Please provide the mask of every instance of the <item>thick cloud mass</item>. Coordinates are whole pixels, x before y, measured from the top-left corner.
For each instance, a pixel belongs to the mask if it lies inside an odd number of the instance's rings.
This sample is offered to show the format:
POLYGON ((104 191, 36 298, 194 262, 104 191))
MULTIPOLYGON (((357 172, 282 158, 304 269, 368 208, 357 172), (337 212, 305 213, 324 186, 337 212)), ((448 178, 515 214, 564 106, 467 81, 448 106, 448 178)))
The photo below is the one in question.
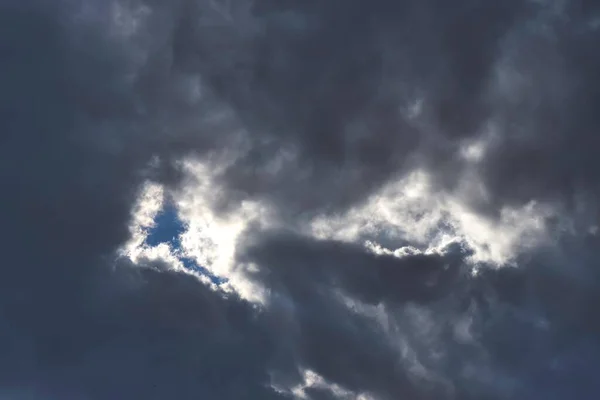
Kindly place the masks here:
MULTIPOLYGON (((21 399, 387 399, 597 399, 600 393, 596 372, 600 369, 600 288, 598 222, 600 127, 600 3, 590 1, 400 0, 235 0, 111 0, 7 1, 0 4, 0 177, 3 199, 0 210, 0 398, 21 399), (122 247, 145 231, 133 229, 141 192, 149 181, 169 193, 190 230, 201 213, 234 226, 236 235, 214 228, 217 240, 232 242, 219 273, 231 274, 211 281, 197 271, 215 271, 209 260, 194 272, 176 264, 182 249, 164 248, 129 259, 122 247), (419 212, 403 212, 403 226, 385 227, 380 221, 399 221, 381 202, 409 203, 405 198, 382 199, 382 190, 416 173, 427 177, 428 194, 419 212), (484 220, 491 227, 505 227, 507 213, 525 209, 545 210, 537 220, 538 241, 519 241, 500 228, 476 242, 479 226, 463 233, 470 221, 484 220), (366 221, 355 234, 318 234, 315 220, 334 230, 343 219, 366 221), (499 261, 478 257, 478 252, 497 241, 513 253, 499 261), (192 166, 200 166, 209 184, 196 189, 192 166), (436 232, 416 235, 426 221, 436 232)), ((200 249, 214 242, 196 243, 192 234, 180 242, 200 249)), ((512 219, 511 232, 521 232, 518 217, 512 219)))

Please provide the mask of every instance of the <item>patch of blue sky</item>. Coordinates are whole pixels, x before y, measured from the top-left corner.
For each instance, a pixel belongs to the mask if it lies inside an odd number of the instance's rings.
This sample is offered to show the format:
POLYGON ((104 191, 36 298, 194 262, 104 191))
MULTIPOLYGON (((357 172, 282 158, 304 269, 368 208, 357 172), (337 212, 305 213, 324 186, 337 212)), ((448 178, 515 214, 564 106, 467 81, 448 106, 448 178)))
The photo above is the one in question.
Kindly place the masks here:
POLYGON ((154 221, 154 225, 148 232, 145 242, 148 246, 156 246, 162 243, 168 244, 172 248, 174 253, 183 264, 186 269, 208 276, 215 284, 222 284, 227 280, 214 275, 205 268, 199 265, 191 258, 183 256, 180 241, 180 236, 185 230, 185 226, 179 217, 175 206, 168 201, 156 216, 154 221))
POLYGON ((173 205, 168 202, 163 209, 156 215, 154 222, 154 226, 150 229, 146 238, 146 244, 153 247, 162 243, 166 243, 179 247, 179 236, 184 232, 185 228, 178 216, 177 211, 173 205))

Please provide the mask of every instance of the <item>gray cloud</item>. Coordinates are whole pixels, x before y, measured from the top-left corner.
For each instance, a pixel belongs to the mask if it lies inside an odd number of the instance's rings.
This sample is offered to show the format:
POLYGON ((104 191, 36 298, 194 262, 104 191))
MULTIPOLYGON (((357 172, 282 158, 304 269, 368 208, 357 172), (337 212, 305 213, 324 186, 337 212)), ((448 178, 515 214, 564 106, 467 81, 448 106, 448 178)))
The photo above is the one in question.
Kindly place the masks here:
POLYGON ((250 249, 243 259, 269 267, 266 271, 261 271, 258 280, 273 282, 268 285, 276 287, 279 283, 301 289, 305 286, 314 291, 319 284, 329 287, 338 287, 352 297, 369 304, 377 304, 381 302, 409 301, 426 302, 444 294, 463 271, 465 258, 469 251, 456 244, 445 254, 410 254, 400 258, 390 255, 378 255, 369 253, 362 247, 334 242, 317 241, 278 233, 270 239, 268 234, 259 236, 261 241, 258 246, 250 249))
POLYGON ((264 2, 257 6, 257 18, 264 26, 264 33, 256 38, 256 51, 252 53, 249 73, 243 83, 244 95, 228 87, 224 89, 242 115, 246 115, 253 133, 259 137, 253 151, 224 175, 226 182, 251 195, 273 197, 288 207, 302 211, 343 207, 359 201, 389 179, 426 160, 451 163, 460 139, 476 135, 490 113, 485 97, 486 88, 503 38, 519 21, 528 8, 520 2, 479 5, 464 3, 448 6, 436 1, 423 3, 382 1, 373 2, 367 7, 360 2, 325 2, 264 2), (274 157, 281 146, 294 148, 295 159, 270 179, 261 168, 274 157), (425 102, 423 113, 426 124, 414 121, 402 112, 420 100, 425 102), (314 188, 309 193, 303 190, 305 184, 314 188))
MULTIPOLYGON (((295 396, 286 389, 300 385, 305 368, 354 395, 367 394, 377 399, 439 399, 596 398, 600 389, 588 372, 597 369, 598 304, 597 237, 586 230, 596 222, 598 59, 595 53, 598 7, 592 2, 461 1, 450 5, 440 1, 288 1, 232 2, 228 8, 212 1, 129 1, 93 2, 80 0, 46 3, 7 1, 0 6, 0 179, 3 197, 0 213, 0 393, 16 399, 209 398, 281 399, 295 396), (453 191, 469 170, 481 179, 489 197, 466 200, 493 216, 504 206, 536 201, 553 205, 559 219, 547 222, 553 241, 516 259, 517 267, 496 269, 481 264, 473 276, 469 246, 456 244, 439 254, 375 255, 360 246, 252 228, 239 241, 238 261, 257 264, 246 276, 266 290, 268 299, 262 306, 209 288, 193 277, 148 259, 135 266, 114 254, 127 239, 132 207, 142 183, 149 179, 174 188, 187 183, 177 162, 188 155, 205 160, 228 149, 239 156, 219 177, 221 210, 243 199, 260 199, 290 226, 313 215, 340 212, 368 198, 382 185, 422 166, 434 177, 434 192, 453 191), (486 129, 493 133, 482 159, 475 166, 460 158, 461 146, 486 134, 486 129), (562 228, 572 219, 575 233, 562 228)), ((337 398, 330 389, 315 387, 304 390, 308 399, 337 398)))

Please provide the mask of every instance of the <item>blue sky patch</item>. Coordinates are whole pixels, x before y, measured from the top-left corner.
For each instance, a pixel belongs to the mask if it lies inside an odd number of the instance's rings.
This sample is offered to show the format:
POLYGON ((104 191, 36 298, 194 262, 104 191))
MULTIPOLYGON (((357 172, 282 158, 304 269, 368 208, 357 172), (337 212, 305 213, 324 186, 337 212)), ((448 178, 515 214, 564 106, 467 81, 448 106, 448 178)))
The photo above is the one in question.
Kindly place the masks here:
POLYGON ((185 229, 177 214, 177 211, 173 205, 169 203, 167 203, 163 210, 160 211, 155 218, 155 225, 149 231, 145 242, 150 246, 156 246, 162 243, 170 243, 171 245, 179 247, 179 235, 184 232, 185 229))
POLYGON ((207 276, 216 284, 220 284, 226 282, 227 280, 211 274, 208 270, 203 267, 198 265, 194 260, 188 257, 181 256, 181 245, 179 237, 185 230, 185 226, 179 217, 176 209, 172 203, 167 202, 162 210, 155 217, 155 224, 148 232, 145 242, 148 245, 153 247, 163 243, 168 244, 187 269, 207 276))

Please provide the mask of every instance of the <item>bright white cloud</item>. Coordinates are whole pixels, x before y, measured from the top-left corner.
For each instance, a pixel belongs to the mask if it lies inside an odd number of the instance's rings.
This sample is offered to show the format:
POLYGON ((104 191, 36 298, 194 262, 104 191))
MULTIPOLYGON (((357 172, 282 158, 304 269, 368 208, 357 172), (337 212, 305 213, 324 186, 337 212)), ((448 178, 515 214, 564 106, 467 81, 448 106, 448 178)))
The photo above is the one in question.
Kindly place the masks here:
POLYGON ((129 227, 131 236, 129 241, 122 247, 122 253, 128 256, 135 262, 139 257, 144 255, 148 249, 144 244, 148 233, 148 229, 153 227, 155 223, 154 220, 156 216, 163 207, 164 203, 164 191, 161 185, 150 183, 146 183, 142 188, 137 201, 133 208, 130 225, 129 227))
POLYGON ((475 196, 481 197, 486 195, 474 176, 468 180, 454 193, 432 192, 428 175, 421 171, 416 171, 399 181, 389 184, 371 198, 367 203, 336 217, 318 217, 311 221, 306 230, 317 237, 352 242, 368 243, 371 248, 387 248, 391 253, 402 247, 401 242, 406 241, 422 244, 425 250, 440 248, 453 241, 466 241, 476 250, 472 260, 492 263, 498 265, 509 263, 520 251, 533 245, 544 238, 543 220, 551 211, 533 202, 519 209, 506 207, 502 209, 500 221, 494 221, 473 211, 467 204, 466 200, 475 196))
MULTIPOLYGON (((296 228, 302 233, 321 239, 330 239, 364 244, 371 252, 399 256, 417 253, 443 253, 452 242, 467 242, 474 250, 473 263, 486 262, 501 266, 510 262, 520 251, 536 244, 544 237, 543 219, 549 212, 533 203, 519 209, 503 208, 500 221, 493 221, 472 211, 463 199, 478 193, 476 179, 465 183, 456 193, 433 193, 427 173, 416 171, 406 177, 383 188, 364 204, 334 217, 320 216, 300 223, 296 228), (406 242, 413 243, 419 247, 405 246, 406 242)), ((154 184, 146 184, 132 213, 131 238, 122 251, 135 261, 141 257, 152 260, 161 259, 178 268, 183 268, 180 256, 188 257, 214 275, 229 280, 221 289, 235 291, 247 300, 263 302, 266 289, 247 279, 246 274, 253 266, 239 264, 235 258, 239 240, 249 227, 258 225, 264 228, 275 228, 279 222, 266 206, 257 201, 242 200, 224 213, 216 212, 221 192, 215 178, 232 157, 216 162, 185 161, 184 167, 190 177, 180 191, 169 194, 185 229, 179 238, 181 248, 175 249, 165 243, 155 246, 145 244, 149 228, 153 227, 155 217, 164 205, 165 197, 164 188, 154 184)))
POLYGON ((236 291, 246 299, 258 301, 262 299, 261 289, 253 285, 244 278, 242 266, 236 264, 236 246, 240 237, 251 224, 260 223, 264 226, 268 225, 270 221, 268 209, 257 202, 249 201, 243 201, 224 216, 215 211, 219 196, 219 187, 215 182, 214 178, 220 169, 198 161, 189 161, 184 165, 190 177, 187 185, 180 191, 174 194, 174 200, 180 216, 186 227, 185 231, 181 236, 181 250, 185 256, 191 258, 214 275, 228 279, 228 287, 236 291))
POLYGON ((197 272, 185 268, 181 258, 181 250, 173 248, 169 243, 160 243, 155 246, 149 246, 146 241, 150 229, 156 226, 155 218, 165 205, 165 193, 164 188, 160 185, 148 182, 143 186, 137 201, 133 208, 130 226, 130 238, 121 248, 120 254, 129 258, 132 262, 136 263, 142 259, 153 261, 161 261, 172 268, 181 271, 197 276, 201 281, 215 289, 216 285, 207 277, 197 272))

